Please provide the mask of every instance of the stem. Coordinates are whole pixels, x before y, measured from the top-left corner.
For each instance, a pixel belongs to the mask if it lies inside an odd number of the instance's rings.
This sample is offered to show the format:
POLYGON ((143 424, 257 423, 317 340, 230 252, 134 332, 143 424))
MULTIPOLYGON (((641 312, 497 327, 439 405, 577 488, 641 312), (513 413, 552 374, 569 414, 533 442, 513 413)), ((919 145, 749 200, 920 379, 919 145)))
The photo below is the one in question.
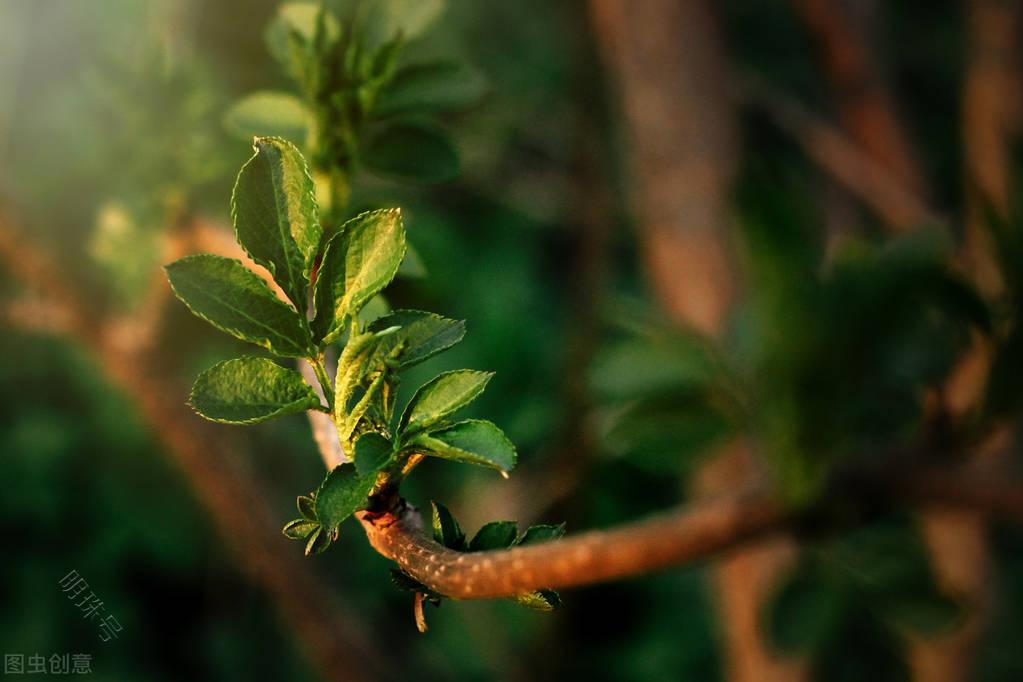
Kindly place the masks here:
POLYGON ((322 353, 315 358, 310 358, 309 360, 319 382, 327 403, 327 413, 332 415, 334 403, 334 389, 326 369, 323 355, 322 353))

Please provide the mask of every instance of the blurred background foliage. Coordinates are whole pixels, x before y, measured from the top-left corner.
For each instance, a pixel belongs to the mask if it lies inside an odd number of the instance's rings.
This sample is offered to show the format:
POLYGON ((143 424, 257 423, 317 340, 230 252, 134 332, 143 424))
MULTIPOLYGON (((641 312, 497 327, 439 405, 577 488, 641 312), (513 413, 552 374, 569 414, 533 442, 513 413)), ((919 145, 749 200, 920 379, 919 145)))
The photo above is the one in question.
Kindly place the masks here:
MULTIPOLYGON (((856 214, 867 235, 826 254, 820 175, 791 142, 756 113, 743 118, 743 164, 733 201, 749 295, 721 345, 666 323, 643 280, 633 226, 619 194, 625 168, 583 2, 381 2, 384 30, 367 39, 380 48, 400 25, 408 36, 395 85, 363 113, 367 149, 322 137, 362 104, 338 100, 293 68, 287 26, 311 39, 317 28, 307 9, 281 11, 276 1, 5 0, 0 12, 0 192, 23 226, 53 253, 100 313, 133 314, 164 254, 161 239, 187 215, 225 221, 235 171, 249 155, 248 135, 276 131, 320 151, 311 158, 329 193, 350 197, 349 211, 400 204, 425 277, 401 279, 388 293, 390 303, 468 320, 468 339, 443 358, 410 372, 404 392, 439 370, 463 366, 497 370, 490 389, 473 409, 500 424, 518 446, 525 475, 561 466, 567 450, 583 452, 576 480, 553 499, 529 499, 513 510, 488 474, 426 462, 405 493, 416 504, 445 500, 471 533, 497 511, 568 522, 570 531, 621 522, 677 502, 699 457, 737 431, 757 433, 784 489, 798 503, 812 502, 837 464, 920 435, 925 390, 938 385, 974 330, 990 329, 992 311, 943 266, 952 244, 937 230, 886 241, 868 213, 856 214), (603 277, 584 278, 593 237, 582 215, 590 201, 602 206, 611 234, 596 256, 603 277), (351 156, 388 162, 348 174, 351 156), (276 130, 253 130, 269 111, 280 120, 276 130), (401 77, 401 69, 426 69, 426 81, 401 77), (595 162, 600 182, 580 185, 595 162)), ((266 595, 244 580, 158 438, 75 343, 32 335, 5 324, 0 341, 0 479, 5 483, 0 502, 0 638, 3 653, 92 652, 95 679, 317 679, 266 595), (125 628, 119 640, 102 645, 56 584, 72 568, 84 575, 125 628)), ((418 679, 722 679, 720 637, 705 568, 692 567, 566 593, 562 610, 544 617, 503 602, 451 603, 430 612, 430 634, 416 635, 407 596, 391 586, 386 563, 346 526, 347 541, 314 562, 314 570, 356 607, 361 629, 418 679)), ((809 652, 818 679, 905 679, 905 630, 942 632, 960 616, 952 599, 936 593, 912 523, 897 517, 837 539, 816 540, 764 612, 776 648, 809 652)), ((962 213, 958 123, 963 44, 959 3, 886 3, 887 60, 944 213, 962 213)), ((733 60, 823 111, 830 97, 804 28, 781 0, 735 1, 718 8, 733 60)), ((266 501, 283 524, 295 494, 321 479, 321 466, 303 417, 232 433, 268 485, 266 501)), ((975 670, 979 681, 1023 678, 1023 535, 997 526, 993 543, 1001 594, 975 670)), ((238 348, 176 306, 169 309, 161 362, 184 381, 238 348)), ((991 405, 1013 404, 1020 369, 1006 353, 991 405)), ((0 272, 0 291, 14 298, 18 285, 0 272)), ((1018 264, 1011 238, 1005 239, 1004 257, 1018 264)))

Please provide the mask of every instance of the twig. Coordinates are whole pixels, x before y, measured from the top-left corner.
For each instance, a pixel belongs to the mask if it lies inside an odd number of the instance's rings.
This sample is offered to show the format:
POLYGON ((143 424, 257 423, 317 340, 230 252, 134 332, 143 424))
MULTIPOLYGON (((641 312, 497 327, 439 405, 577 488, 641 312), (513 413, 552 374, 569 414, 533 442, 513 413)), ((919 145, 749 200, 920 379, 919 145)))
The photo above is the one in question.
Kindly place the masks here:
MULTIPOLYGON (((746 492, 704 500, 610 530, 592 531, 543 544, 476 553, 460 553, 444 547, 427 536, 419 511, 406 506, 384 515, 360 511, 359 518, 373 547, 426 587, 452 598, 471 599, 506 597, 538 589, 579 586, 646 573, 673 565, 707 559, 743 544, 785 530, 793 519, 763 486, 746 492)), ((862 490, 872 505, 880 500, 895 504, 924 504, 951 509, 970 509, 1023 525, 1023 482, 988 475, 976 476, 956 471, 913 471, 890 481, 895 472, 885 471, 862 490)))
POLYGON ((542 544, 503 550, 466 554, 447 549, 424 534, 418 512, 409 506, 394 515, 376 516, 363 512, 360 517, 370 542, 377 551, 396 562, 404 571, 423 584, 441 594, 460 599, 506 597, 538 589, 578 586, 649 572, 667 566, 710 556, 781 526, 785 518, 782 508, 763 492, 754 492, 745 495, 701 503, 606 531, 593 531, 542 544))

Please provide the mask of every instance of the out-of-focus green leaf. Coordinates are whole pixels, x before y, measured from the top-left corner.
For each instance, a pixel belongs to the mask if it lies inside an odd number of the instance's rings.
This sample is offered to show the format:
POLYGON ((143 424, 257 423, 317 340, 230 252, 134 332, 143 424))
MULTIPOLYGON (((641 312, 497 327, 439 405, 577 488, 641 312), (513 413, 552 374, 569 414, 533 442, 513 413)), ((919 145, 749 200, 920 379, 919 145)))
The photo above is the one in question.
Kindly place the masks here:
MULTIPOLYGON (((265 36, 269 51, 280 63, 294 67, 291 40, 293 36, 306 45, 311 45, 315 38, 321 6, 319 2, 297 1, 282 3, 267 28, 265 36)), ((331 41, 336 40, 339 34, 339 26, 337 20, 330 12, 326 12, 323 16, 327 39, 331 41)))
MULTIPOLYGON (((397 34, 408 40, 418 37, 431 26, 444 9, 444 0, 375 0, 371 3, 362 3, 365 14, 361 30, 362 37, 369 48, 374 49, 390 40, 397 34)), ((350 20, 356 16, 356 10, 359 9, 360 0, 339 0, 336 4, 340 18, 350 20)))
POLYGON ((362 158, 367 168, 378 174, 402 180, 434 183, 449 180, 459 173, 460 165, 457 151, 446 135, 436 129, 414 124, 400 123, 383 128, 369 139, 362 152, 362 158))
POLYGON ((317 491, 315 498, 316 516, 325 531, 332 535, 336 535, 339 524, 364 506, 376 480, 374 475, 360 476, 354 465, 342 464, 337 466, 329 472, 317 491))
POLYGON ((513 545, 517 537, 517 524, 513 521, 493 521, 482 526, 470 542, 468 548, 470 552, 504 549, 513 545))
POLYGON ((345 223, 340 232, 331 239, 324 254, 317 279, 314 296, 316 315, 312 325, 316 338, 325 344, 333 341, 343 330, 343 321, 357 314, 362 307, 394 278, 405 252, 405 233, 399 208, 364 213, 345 223))
POLYGON ((703 344, 694 338, 680 335, 677 340, 654 340, 634 338, 603 349, 597 355, 591 375, 591 383, 595 392, 609 398, 626 400, 643 397, 673 389, 702 385, 710 379, 712 371, 711 361, 703 344))
POLYGON ((420 279, 427 276, 427 271, 424 263, 418 251, 414 248, 412 244, 407 244, 406 255, 399 268, 397 275, 399 277, 409 279, 420 279))
POLYGON ((378 95, 373 112, 377 116, 436 113, 464 108, 478 101, 485 89, 485 82, 480 75, 462 64, 450 62, 409 65, 398 70, 391 81, 378 95))
POLYGON ((444 505, 432 501, 432 526, 434 539, 443 546, 458 551, 466 551, 466 538, 458 523, 449 510, 444 505))
POLYGON ((517 457, 515 447, 498 427, 489 421, 479 420, 465 420, 444 429, 422 435, 414 439, 414 444, 423 447, 426 454, 464 463, 490 467, 504 474, 514 468, 517 457))
POLYGON ((200 374, 193 386, 189 403, 197 413, 209 420, 234 424, 253 424, 281 415, 306 411, 320 406, 319 398, 298 372, 282 367, 268 359, 255 357, 245 357, 220 363, 200 374))
POLYGON ((493 376, 492 372, 469 370, 455 370, 441 374, 417 390, 404 410, 399 427, 403 433, 416 433, 430 428, 468 404, 482 393, 486 385, 493 376))
POLYGON ((400 368, 405 368, 419 363, 450 347, 462 339, 465 332, 465 322, 453 320, 431 313, 412 310, 398 310, 376 320, 368 327, 370 331, 381 331, 393 327, 400 327, 396 332, 381 339, 378 345, 378 352, 387 355, 395 348, 403 346, 398 358, 400 368))
POLYGON ((841 596, 834 591, 811 570, 797 570, 774 594, 767 604, 768 626, 772 642, 781 652, 788 653, 812 651, 833 635, 842 614, 841 596))
POLYGON ((898 628, 911 635, 935 636, 951 632, 962 622, 963 607, 954 600, 934 591, 911 590, 907 593, 894 594, 882 604, 885 617, 898 628))
POLYGON ((165 267, 170 283, 177 297, 185 303, 193 313, 209 322, 219 329, 240 339, 263 347, 278 355, 286 357, 305 357, 312 353, 312 345, 307 326, 303 318, 292 308, 275 296, 266 283, 237 260, 206 254, 201 254, 181 259, 165 267))
POLYGON ((280 138, 261 137, 254 140, 255 153, 240 170, 232 196, 231 211, 237 239, 254 261, 266 268, 300 311, 306 310, 309 275, 319 248, 322 232, 318 219, 313 182, 304 158, 294 145, 280 138))
POLYGON ((289 93, 273 91, 258 91, 245 96, 234 104, 225 114, 224 121, 225 128, 234 135, 245 140, 250 140, 255 136, 274 136, 290 140, 300 141, 305 140, 309 130, 311 117, 303 102, 289 93))

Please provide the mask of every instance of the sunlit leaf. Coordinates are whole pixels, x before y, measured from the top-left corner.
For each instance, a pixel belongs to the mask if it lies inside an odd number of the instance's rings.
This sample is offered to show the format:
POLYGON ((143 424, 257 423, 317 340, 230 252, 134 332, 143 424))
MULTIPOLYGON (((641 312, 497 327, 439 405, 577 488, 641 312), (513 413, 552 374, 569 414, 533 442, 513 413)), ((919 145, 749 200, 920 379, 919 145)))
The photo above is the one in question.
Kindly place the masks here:
POLYGON ((312 387, 307 384, 298 372, 283 367, 266 358, 246 357, 222 362, 200 374, 193 387, 189 401, 190 405, 202 416, 213 421, 236 424, 249 424, 256 423, 281 415, 306 411, 320 406, 320 401, 312 387))
POLYGON ((412 310, 398 310, 375 320, 369 327, 370 331, 380 331, 394 327, 400 327, 397 331, 382 339, 378 345, 378 352, 388 355, 392 349, 402 346, 398 359, 399 367, 404 368, 417 364, 450 347, 462 339, 465 332, 465 321, 456 321, 431 313, 412 310))
POLYGON ((492 377, 494 373, 472 370, 456 370, 441 374, 417 390, 406 407, 400 422, 400 429, 407 434, 427 429, 467 405, 482 393, 486 385, 492 377))
POLYGON ((288 357, 303 357, 311 354, 311 341, 305 320, 292 308, 275 296, 266 283, 237 260, 206 254, 185 257, 165 267, 171 285, 175 293, 194 313, 228 334, 263 347, 278 355, 288 357))
POLYGON ((304 158, 293 144, 279 138, 261 137, 254 140, 255 153, 240 170, 232 196, 231 209, 233 222, 238 241, 255 262, 267 268, 298 309, 304 312, 307 306, 307 294, 309 277, 322 235, 314 193, 313 182, 304 158))
POLYGON ((444 429, 422 435, 414 439, 413 443, 422 448, 426 454, 464 463, 490 467, 504 473, 514 468, 517 456, 514 446, 497 426, 488 421, 478 420, 466 420, 444 429))
POLYGON ((312 325, 316 337, 326 344, 341 334, 343 322, 350 317, 356 315, 362 307, 394 278, 405 252, 405 233, 399 208, 364 213, 345 223, 340 232, 331 239, 324 254, 317 279, 314 296, 316 315, 312 325))

